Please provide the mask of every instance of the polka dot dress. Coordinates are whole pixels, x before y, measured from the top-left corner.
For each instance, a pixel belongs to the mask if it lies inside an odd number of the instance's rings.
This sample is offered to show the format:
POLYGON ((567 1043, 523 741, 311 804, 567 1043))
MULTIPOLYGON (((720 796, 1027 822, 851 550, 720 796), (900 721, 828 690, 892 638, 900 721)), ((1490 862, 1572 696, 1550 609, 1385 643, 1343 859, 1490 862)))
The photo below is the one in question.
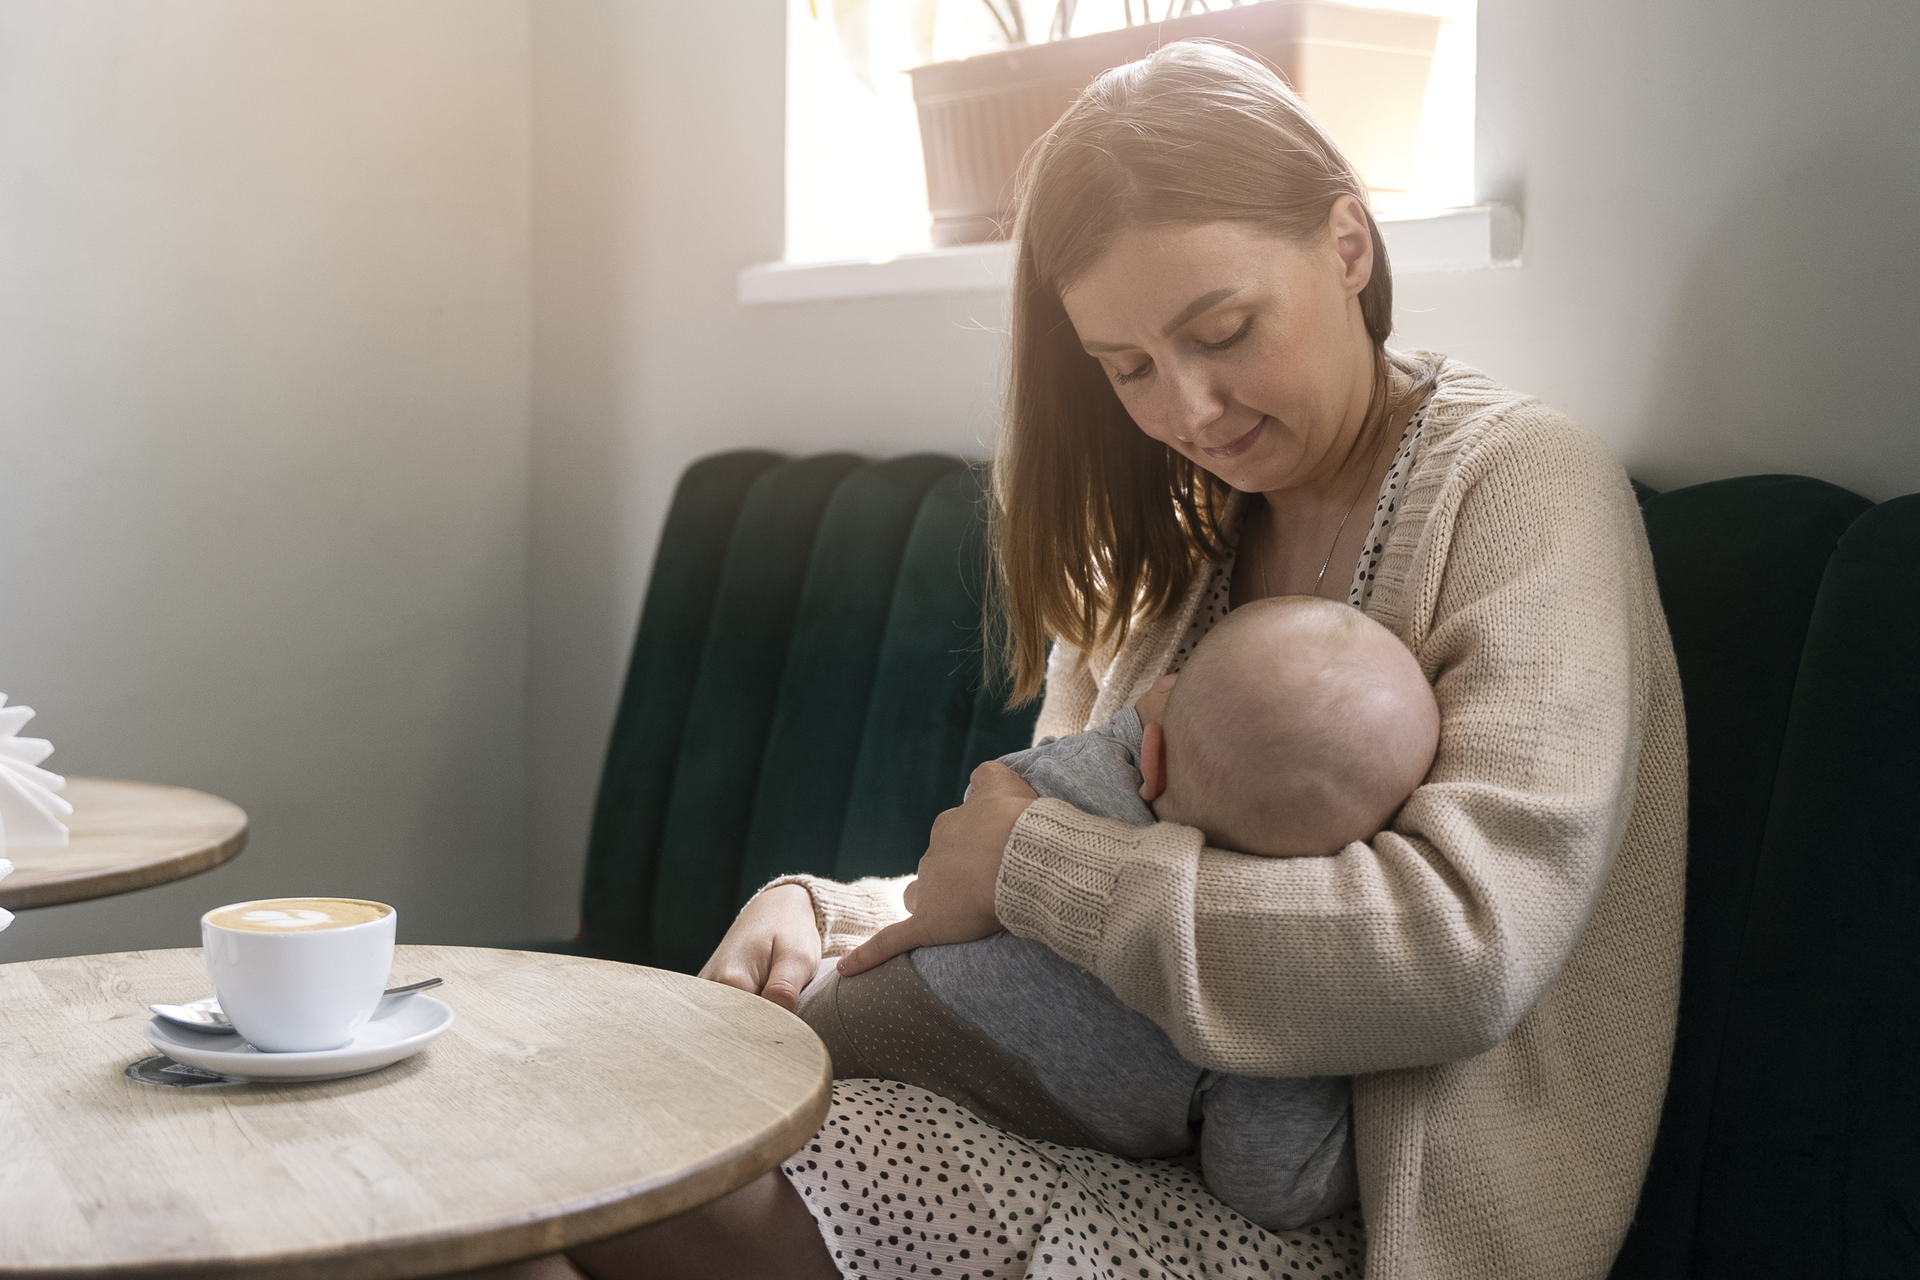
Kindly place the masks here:
MULTIPOLYGON (((1410 420, 1403 434, 1401 444, 1380 489, 1373 520, 1349 588, 1348 603, 1363 609, 1370 597, 1377 566, 1398 510, 1405 478, 1411 473, 1424 433, 1427 406, 1423 404, 1410 420)), ((1231 610, 1229 600, 1238 547, 1216 564, 1203 597, 1168 669, 1173 673, 1181 671, 1200 639, 1231 610)))
POLYGON ((1159 1160, 1131 1161, 1093 1151, 1022 1139, 978 1120, 956 1104, 920 1089, 879 1079, 836 1080, 828 1122, 781 1168, 804 1199, 843 1278, 977 1280, 1198 1280, 1202 1277, 1305 1277, 1359 1280, 1364 1266, 1364 1234, 1357 1208, 1299 1231, 1275 1234, 1253 1225, 1209 1194, 1197 1175, 1181 1165, 1159 1160))

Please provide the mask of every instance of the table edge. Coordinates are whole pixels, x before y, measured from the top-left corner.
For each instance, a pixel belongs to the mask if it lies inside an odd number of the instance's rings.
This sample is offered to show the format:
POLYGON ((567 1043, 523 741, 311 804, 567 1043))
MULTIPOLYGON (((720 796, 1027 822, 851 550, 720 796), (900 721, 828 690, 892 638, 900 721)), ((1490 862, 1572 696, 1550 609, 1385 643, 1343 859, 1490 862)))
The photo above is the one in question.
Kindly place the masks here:
POLYGON ((303 1253, 228 1260, 171 1260, 158 1264, 79 1269, 9 1269, 6 1275, 24 1280, 154 1280, 158 1277, 216 1277, 220 1280, 419 1280, 519 1262, 602 1240, 669 1218, 744 1187, 802 1148, 824 1123, 831 1108, 832 1071, 829 1059, 813 1096, 774 1135, 725 1151, 664 1184, 658 1179, 581 1202, 560 1205, 522 1219, 468 1235, 438 1234, 396 1239, 376 1248, 355 1244, 303 1253))
MULTIPOLYGON (((131 865, 80 872, 65 876, 15 883, 0 879, 0 908, 16 912, 107 897, 184 879, 216 868, 238 856, 247 845, 251 823, 245 811, 231 801, 196 789, 159 783, 141 783, 192 793, 231 806, 240 817, 239 826, 226 836, 203 845, 131 865)), ((139 780, 103 779, 107 781, 135 781, 139 780)))

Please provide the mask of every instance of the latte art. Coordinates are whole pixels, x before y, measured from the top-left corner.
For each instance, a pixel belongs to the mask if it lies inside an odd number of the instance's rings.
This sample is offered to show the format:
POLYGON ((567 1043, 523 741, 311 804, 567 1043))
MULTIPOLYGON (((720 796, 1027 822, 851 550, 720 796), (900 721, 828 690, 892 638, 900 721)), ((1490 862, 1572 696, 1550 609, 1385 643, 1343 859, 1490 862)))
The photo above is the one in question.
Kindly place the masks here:
POLYGON ((250 932, 279 933, 308 932, 349 927, 377 920, 389 914, 392 909, 382 904, 363 900, 324 898, 296 898, 259 901, 235 904, 208 914, 207 923, 217 928, 250 932))
POLYGON ((272 909, 257 909, 243 913, 239 918, 241 923, 265 928, 301 927, 312 924, 331 923, 331 917, 327 912, 302 909, 287 911, 272 909))

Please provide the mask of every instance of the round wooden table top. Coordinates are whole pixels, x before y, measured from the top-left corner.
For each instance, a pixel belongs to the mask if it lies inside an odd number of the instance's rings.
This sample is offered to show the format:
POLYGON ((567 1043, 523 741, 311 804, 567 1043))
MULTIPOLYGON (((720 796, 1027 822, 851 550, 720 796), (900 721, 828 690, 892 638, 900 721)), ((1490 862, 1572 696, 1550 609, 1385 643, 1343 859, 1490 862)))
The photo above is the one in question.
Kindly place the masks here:
POLYGON ((246 812, 227 800, 187 788, 140 782, 71 776, 62 795, 74 808, 67 820, 69 843, 66 847, 15 847, 3 854, 14 863, 13 873, 0 881, 0 908, 17 911, 109 896, 176 880, 216 867, 238 855, 247 842, 248 822, 246 812))
POLYGON ((0 965, 0 1275, 23 1276, 420 1277, 517 1260, 606 1237, 683 1211, 748 1183, 800 1147, 826 1118, 832 1075, 825 1047, 800 1020, 756 996, 687 976, 629 965, 539 953, 412 945, 396 950, 393 983, 440 975, 447 984, 433 993, 457 1011, 454 1026, 423 1052, 372 1074, 330 1082, 165 1088, 129 1080, 123 1069, 153 1052, 141 1034, 149 1002, 180 1002, 210 989, 198 949, 120 953, 0 965))

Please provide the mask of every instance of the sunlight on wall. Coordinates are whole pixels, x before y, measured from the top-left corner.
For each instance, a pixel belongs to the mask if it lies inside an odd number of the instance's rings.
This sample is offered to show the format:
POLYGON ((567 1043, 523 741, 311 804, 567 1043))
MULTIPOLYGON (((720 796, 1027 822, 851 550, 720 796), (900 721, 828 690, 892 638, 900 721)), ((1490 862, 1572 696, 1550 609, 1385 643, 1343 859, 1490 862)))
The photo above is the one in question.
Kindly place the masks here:
MULTIPOLYGON (((984 3, 872 0, 868 5, 831 0, 788 0, 786 163, 786 261, 877 260, 930 249, 929 216, 918 124, 907 67, 989 52, 1006 45, 984 3), (866 15, 863 24, 847 19, 837 28, 835 13, 866 15)), ((1409 216, 1473 202, 1475 0, 1398 0, 1388 7, 1443 16, 1421 121, 1415 186, 1405 194, 1375 201, 1382 216, 1409 216)), ((1124 0, 1080 0, 1073 34, 1084 35, 1125 26, 1124 0)), ((1027 0, 1029 35, 1043 32, 1052 5, 1027 0)))

